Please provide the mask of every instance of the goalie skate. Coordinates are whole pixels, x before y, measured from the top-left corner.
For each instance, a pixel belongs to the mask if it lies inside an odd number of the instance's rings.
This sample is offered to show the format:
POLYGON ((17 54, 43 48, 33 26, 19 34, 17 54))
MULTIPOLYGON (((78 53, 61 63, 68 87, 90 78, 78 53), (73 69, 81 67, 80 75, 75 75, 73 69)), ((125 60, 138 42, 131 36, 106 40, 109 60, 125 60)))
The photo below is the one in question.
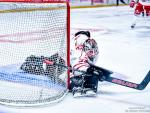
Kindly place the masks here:
POLYGON ((96 91, 95 91, 90 88, 74 87, 72 91, 74 99, 75 98, 80 97, 84 97, 89 96, 87 97, 92 96, 96 96, 96 91))

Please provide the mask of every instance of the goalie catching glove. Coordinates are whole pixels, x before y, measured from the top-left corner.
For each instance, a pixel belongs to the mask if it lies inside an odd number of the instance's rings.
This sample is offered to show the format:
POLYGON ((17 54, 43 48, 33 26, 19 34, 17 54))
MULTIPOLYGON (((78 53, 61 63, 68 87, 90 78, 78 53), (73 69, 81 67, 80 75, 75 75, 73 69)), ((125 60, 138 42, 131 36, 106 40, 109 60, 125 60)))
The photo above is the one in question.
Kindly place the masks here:
POLYGON ((58 76, 62 74, 65 70, 65 68, 59 66, 46 64, 44 62, 45 59, 55 62, 59 63, 60 64, 65 65, 65 61, 58 55, 58 53, 55 54, 49 57, 40 56, 40 57, 32 55, 26 58, 25 62, 21 65, 20 69, 24 71, 25 72, 32 74, 41 75, 53 76, 56 75, 58 76))

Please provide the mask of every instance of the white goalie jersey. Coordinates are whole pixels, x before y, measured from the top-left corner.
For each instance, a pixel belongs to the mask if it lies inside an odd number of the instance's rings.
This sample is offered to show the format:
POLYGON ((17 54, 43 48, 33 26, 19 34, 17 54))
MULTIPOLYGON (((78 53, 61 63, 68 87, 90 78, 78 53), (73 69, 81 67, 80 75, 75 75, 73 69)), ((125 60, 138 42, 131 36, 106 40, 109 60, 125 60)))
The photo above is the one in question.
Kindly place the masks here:
MULTIPOLYGON (((73 40, 71 40, 71 65, 74 71, 75 70, 82 70, 86 71, 86 70, 89 66, 88 62, 93 63, 95 63, 98 57, 99 52, 97 44, 95 40, 90 38, 90 32, 88 31, 81 31, 77 32, 73 38, 73 40)), ((73 72, 73 76, 77 76, 81 74, 82 73, 77 72, 73 72)))

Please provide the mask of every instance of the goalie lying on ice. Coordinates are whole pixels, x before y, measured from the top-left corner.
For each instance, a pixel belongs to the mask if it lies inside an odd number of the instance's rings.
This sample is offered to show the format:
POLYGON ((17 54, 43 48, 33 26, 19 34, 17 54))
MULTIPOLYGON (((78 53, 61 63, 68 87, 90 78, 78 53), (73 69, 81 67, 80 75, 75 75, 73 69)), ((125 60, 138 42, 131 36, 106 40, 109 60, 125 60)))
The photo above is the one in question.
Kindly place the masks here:
MULTIPOLYGON (((100 75, 98 70, 94 70, 90 65, 92 63, 93 65, 96 61, 98 57, 99 53, 98 47, 96 41, 90 37, 90 32, 88 31, 80 31, 76 33, 73 39, 73 46, 71 49, 71 73, 71 79, 69 90, 74 93, 74 92, 78 92, 78 91, 82 93, 86 93, 87 91, 91 91, 95 93, 97 92, 97 89, 99 77, 98 75, 100 75), (82 70, 87 73, 83 73, 80 71, 76 71, 78 70, 82 70)), ((26 58, 25 62, 21 65, 21 69, 26 72, 29 73, 39 75, 46 75, 50 77, 52 77, 58 75, 58 76, 62 74, 63 73, 65 69, 63 66, 65 66, 65 61, 57 54, 55 54, 49 57, 39 56, 41 57, 34 56, 32 55, 26 58), (42 62, 46 60, 54 62, 56 63, 56 65, 52 65, 47 63, 46 66, 46 68, 43 67, 44 62, 42 62), (58 66, 57 64, 61 65, 62 66, 58 66)))
POLYGON ((97 91, 98 81, 98 77, 95 73, 94 70, 91 70, 89 63, 95 63, 98 57, 99 53, 98 47, 96 41, 90 37, 90 32, 88 31, 78 31, 73 38, 71 46, 71 60, 72 72, 71 76, 70 91, 74 93, 74 92, 78 92, 85 93, 89 91, 93 91, 95 94, 97 91), (82 70, 86 72, 88 73, 86 74, 81 73, 78 71, 73 71, 75 70, 82 70))

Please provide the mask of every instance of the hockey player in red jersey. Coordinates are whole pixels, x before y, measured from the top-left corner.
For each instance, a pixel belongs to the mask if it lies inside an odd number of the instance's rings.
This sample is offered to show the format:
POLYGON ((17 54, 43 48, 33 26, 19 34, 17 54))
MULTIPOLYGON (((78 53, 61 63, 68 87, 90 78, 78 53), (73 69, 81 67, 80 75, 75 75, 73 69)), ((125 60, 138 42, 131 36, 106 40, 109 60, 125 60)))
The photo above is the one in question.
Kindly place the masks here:
POLYGON ((99 53, 98 47, 96 42, 95 40, 91 38, 90 33, 89 31, 80 31, 75 34, 72 44, 73 42, 71 49, 71 59, 72 73, 71 78, 70 91, 72 91, 74 95, 75 91, 76 92, 86 93, 92 91, 95 93, 97 92, 98 78, 98 76, 94 74, 93 70, 91 74, 90 70, 90 66, 89 63, 95 63, 98 57, 99 53), (75 70, 82 70, 88 73, 89 74, 85 74, 81 72, 75 70))
POLYGON ((150 16, 150 0, 132 0, 130 3, 130 7, 135 8, 134 12, 135 18, 131 26, 131 28, 134 28, 136 24, 138 18, 136 17, 140 17, 143 16, 141 17, 150 16))

